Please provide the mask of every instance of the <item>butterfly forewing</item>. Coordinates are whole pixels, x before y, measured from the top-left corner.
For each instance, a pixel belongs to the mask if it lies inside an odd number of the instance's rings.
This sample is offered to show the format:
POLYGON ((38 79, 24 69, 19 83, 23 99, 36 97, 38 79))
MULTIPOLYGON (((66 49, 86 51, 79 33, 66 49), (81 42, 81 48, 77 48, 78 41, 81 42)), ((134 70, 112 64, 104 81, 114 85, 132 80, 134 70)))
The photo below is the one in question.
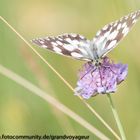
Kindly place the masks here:
POLYGON ((125 37, 132 27, 136 22, 140 16, 140 10, 133 12, 128 15, 127 15, 116 21, 108 24, 104 26, 101 30, 98 31, 95 37, 92 41, 90 41, 83 36, 81 35, 72 33, 68 34, 63 34, 56 37, 48 37, 40 38, 32 40, 32 42, 40 47, 45 48, 54 52, 62 55, 69 56, 76 59, 92 61, 103 57, 115 47, 119 42, 121 40, 125 37))
POLYGON ((90 47, 90 41, 85 38, 84 36, 78 34, 74 34, 72 33, 70 34, 66 34, 60 35, 56 37, 48 37, 40 38, 32 40, 32 42, 40 47, 45 48, 59 54, 68 56, 72 57, 76 59, 91 60, 92 58, 88 52, 90 51, 91 52, 89 45, 90 47))
POLYGON ((128 15, 121 18, 121 19, 106 25, 100 30, 97 33, 94 39, 93 40, 93 47, 95 47, 97 51, 98 57, 102 57, 110 51, 118 44, 120 40, 124 38, 130 30, 132 26, 136 23, 137 20, 140 16, 140 10, 137 11, 132 13, 131 13, 128 15))

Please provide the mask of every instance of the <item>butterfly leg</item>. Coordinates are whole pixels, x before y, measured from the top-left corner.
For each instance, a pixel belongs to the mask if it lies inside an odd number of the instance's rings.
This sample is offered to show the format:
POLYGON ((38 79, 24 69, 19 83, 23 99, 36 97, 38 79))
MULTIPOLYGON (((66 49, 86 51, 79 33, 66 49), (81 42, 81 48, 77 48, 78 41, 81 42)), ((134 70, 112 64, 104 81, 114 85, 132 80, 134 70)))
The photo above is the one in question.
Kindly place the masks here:
MULTIPOLYGON (((93 70, 90 68, 88 70, 81 78, 82 79, 91 71, 93 70)), ((88 65, 91 65, 91 62, 88 62, 88 65)))
MULTIPOLYGON (((96 67, 92 70, 91 71, 91 76, 93 77, 94 75, 93 74, 97 69, 97 67, 96 67)), ((93 83, 93 78, 90 78, 92 79, 89 85, 91 85, 92 81, 93 83)))
POLYGON ((111 66, 109 66, 101 65, 105 68, 109 68, 110 69, 112 73, 117 74, 116 72, 112 70, 111 66))

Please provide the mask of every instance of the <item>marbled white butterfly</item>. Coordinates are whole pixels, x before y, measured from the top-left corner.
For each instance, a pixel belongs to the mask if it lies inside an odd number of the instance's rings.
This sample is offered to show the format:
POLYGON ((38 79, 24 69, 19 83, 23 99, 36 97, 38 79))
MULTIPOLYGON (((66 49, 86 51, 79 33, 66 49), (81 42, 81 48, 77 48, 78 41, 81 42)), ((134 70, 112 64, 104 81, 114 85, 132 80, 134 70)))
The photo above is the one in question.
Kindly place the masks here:
POLYGON ((59 54, 69 56, 73 58, 82 60, 95 61, 95 63, 98 63, 100 58, 102 58, 115 47, 119 42, 119 41, 125 37, 132 27, 136 22, 140 16, 140 10, 133 12, 128 15, 125 16, 114 22, 112 22, 106 25, 100 30, 97 33, 95 37, 91 40, 86 39, 84 36, 78 34, 72 33, 68 34, 68 33, 60 35, 56 37, 48 37, 33 39, 32 42, 40 47, 45 48, 59 54))

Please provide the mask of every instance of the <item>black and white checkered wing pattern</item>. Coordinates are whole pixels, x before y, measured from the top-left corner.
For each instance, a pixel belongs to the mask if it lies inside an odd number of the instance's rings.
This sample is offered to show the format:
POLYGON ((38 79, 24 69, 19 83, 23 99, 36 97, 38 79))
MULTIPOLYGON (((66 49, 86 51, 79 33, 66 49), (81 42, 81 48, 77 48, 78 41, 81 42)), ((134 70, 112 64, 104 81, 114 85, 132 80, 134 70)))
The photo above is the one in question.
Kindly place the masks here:
POLYGON ((76 59, 87 60, 91 60, 92 58, 92 56, 90 56, 89 52, 91 52, 90 47, 90 41, 85 38, 84 36, 77 34, 72 33, 70 34, 63 34, 56 37, 47 37, 35 39, 32 40, 32 42, 40 47, 47 49, 54 52, 58 54, 69 56, 76 59))
POLYGON ((128 15, 125 16, 121 18, 121 19, 106 25, 100 30, 97 33, 95 37, 95 39, 94 37, 92 41, 93 47, 93 49, 97 51, 97 55, 100 57, 102 57, 104 56, 114 48, 119 42, 119 41, 125 37, 132 27, 136 22, 140 16, 140 10, 133 12, 128 15))

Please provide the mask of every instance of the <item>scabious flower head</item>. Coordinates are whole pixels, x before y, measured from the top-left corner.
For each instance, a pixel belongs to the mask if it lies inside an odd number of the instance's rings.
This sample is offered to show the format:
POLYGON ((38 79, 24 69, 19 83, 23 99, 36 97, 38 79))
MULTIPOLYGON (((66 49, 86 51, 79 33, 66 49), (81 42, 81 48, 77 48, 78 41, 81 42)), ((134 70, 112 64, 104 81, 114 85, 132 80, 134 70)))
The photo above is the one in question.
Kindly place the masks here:
POLYGON ((115 64, 107 57, 105 57, 100 65, 96 65, 91 62, 85 63, 82 70, 80 70, 79 75, 78 74, 79 79, 77 83, 77 87, 75 89, 75 95, 80 95, 84 98, 87 99, 91 97, 101 93, 103 94, 110 93, 114 93, 117 89, 117 85, 119 84, 126 78, 128 70, 128 66, 125 64, 120 63, 116 64, 115 64))

